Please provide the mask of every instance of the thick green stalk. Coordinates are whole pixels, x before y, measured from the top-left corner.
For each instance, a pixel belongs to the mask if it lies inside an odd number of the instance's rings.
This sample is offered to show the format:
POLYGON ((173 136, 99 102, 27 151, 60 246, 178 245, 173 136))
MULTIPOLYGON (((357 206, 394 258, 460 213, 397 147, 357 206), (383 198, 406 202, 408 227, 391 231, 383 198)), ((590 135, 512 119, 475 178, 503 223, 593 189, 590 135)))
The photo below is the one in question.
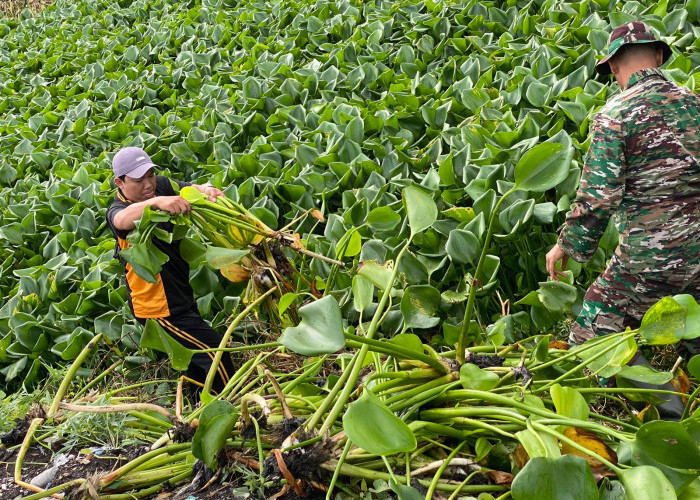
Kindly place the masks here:
POLYGON ((465 350, 474 304, 477 289, 481 287, 479 281, 494 229, 495 218, 502 203, 509 195, 517 190, 513 188, 506 192, 496 204, 489 219, 489 224, 486 236, 479 259, 473 278, 472 284, 470 285, 468 298, 463 322, 460 331, 456 352, 456 358, 460 365, 465 363, 465 350))
MULTIPOLYGON (((352 357, 355 361, 349 378, 319 432, 322 435, 329 430, 340 414, 348 400, 356 382, 362 367, 362 363, 369 349, 368 345, 364 344, 360 350, 352 357)), ((397 256, 391 278, 388 283, 387 287, 381 297, 374 315, 367 332, 367 339, 372 339, 377 332, 383 312, 392 290, 393 284, 397 277, 401 258, 408 249, 411 240, 410 238, 397 256)))
MULTIPOLYGON (((357 466, 352 465, 345 463, 340 468, 340 474, 346 476, 371 480, 380 479, 387 481, 393 479, 389 473, 365 469, 357 466)), ((500 492, 508 490, 505 486, 493 485, 469 485, 461 487, 461 492, 467 494, 485 492, 500 492)), ((460 486, 447 482, 439 481, 435 489, 439 491, 453 491, 460 486)), ((337 466, 337 461, 332 460, 320 465, 321 468, 331 471, 334 471, 337 466)), ((424 486, 428 487, 431 482, 419 479, 418 482, 424 486)))
POLYGON ((370 346, 374 350, 397 357, 418 360, 428 365, 443 374, 448 372, 446 368, 439 360, 420 352, 412 350, 396 344, 374 340, 351 334, 345 332, 345 336, 355 347, 359 344, 365 344, 370 346))
POLYGON ((564 380, 574 373, 580 370, 585 366, 606 354, 628 340, 629 338, 634 336, 634 332, 630 332, 617 342, 609 346, 592 356, 583 360, 582 362, 557 378, 548 382, 543 386, 533 390, 534 393, 542 392, 548 389, 554 385, 564 380))
MULTIPOLYGON (((456 400, 464 402, 465 400, 472 399, 479 401, 484 401, 518 409, 547 418, 561 420, 563 425, 588 428, 607 435, 613 436, 620 440, 627 441, 630 439, 627 435, 603 425, 592 422, 571 418, 561 416, 552 411, 523 403, 511 398, 490 392, 467 389, 459 389, 450 391, 443 396, 445 401, 456 400)), ((449 418, 449 414, 456 416, 462 416, 460 413, 463 408, 458 407, 456 408, 447 408, 436 410, 427 410, 421 413, 421 416, 425 418, 434 418, 436 412, 442 412, 439 414, 445 418, 449 418)))
POLYGON ((225 348, 233 332, 240 322, 259 304, 267 297, 275 291, 275 288, 271 288, 252 302, 237 315, 232 322, 223 336, 219 345, 219 349, 216 353, 213 361, 211 365, 204 384, 203 392, 210 393, 216 374, 217 370, 222 358, 223 353, 220 349, 225 348))
POLYGON ((343 465, 350 449, 352 443, 349 439, 345 445, 342 453, 338 461, 337 466, 333 472, 333 476, 328 488, 328 491, 326 496, 326 500, 330 500, 333 498, 332 493, 338 479, 342 465, 343 465))
POLYGON ((65 395, 74 377, 82 364, 98 343, 102 336, 101 332, 95 336, 83 349, 73 362, 61 383, 50 407, 47 413, 47 418, 53 418, 59 409, 59 406, 65 395))
POLYGON ((149 496, 163 490, 166 485, 172 486, 186 479, 192 475, 191 467, 190 469, 178 475, 171 478, 164 478, 163 481, 156 485, 136 492, 130 492, 122 494, 104 495, 100 495, 100 500, 132 500, 149 496))

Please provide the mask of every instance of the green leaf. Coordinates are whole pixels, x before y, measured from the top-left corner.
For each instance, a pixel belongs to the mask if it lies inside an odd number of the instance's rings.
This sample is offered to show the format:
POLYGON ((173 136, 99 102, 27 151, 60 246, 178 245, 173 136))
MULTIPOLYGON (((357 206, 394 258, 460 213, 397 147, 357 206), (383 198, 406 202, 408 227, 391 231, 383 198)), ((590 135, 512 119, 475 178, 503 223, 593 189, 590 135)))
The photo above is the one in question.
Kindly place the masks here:
POLYGON ((336 258, 352 257, 360 253, 362 246, 362 239, 358 230, 354 228, 350 228, 338 242, 336 246, 336 258))
POLYGON ((279 300, 278 305, 278 310, 280 315, 284 314, 284 313, 294 302, 297 299, 298 295, 292 292, 288 292, 283 295, 279 300))
POLYGON ((443 211, 442 214, 461 223, 467 223, 475 219, 476 215, 472 207, 452 207, 448 209, 443 211))
POLYGON ((410 452, 416 448, 416 439, 411 430, 402 420, 397 417, 370 391, 364 390, 362 396, 357 400, 349 405, 347 410, 343 416, 343 428, 350 440, 359 447, 370 453, 377 455, 387 455, 404 452, 410 452))
POLYGON ((119 254, 133 269, 138 276, 148 282, 153 284, 158 283, 158 276, 162 268, 160 260, 156 254, 157 248, 151 247, 146 243, 138 243, 120 251, 119 254))
POLYGON ((550 393, 557 412, 557 414, 568 417, 581 420, 587 420, 590 412, 588 404, 583 397, 575 388, 569 387, 563 387, 559 384, 555 384, 550 389, 550 393))
POLYGON ((184 347, 170 336, 155 320, 151 318, 147 319, 141 336, 140 345, 143 348, 150 348, 167 354, 174 369, 179 370, 187 370, 193 355, 193 351, 184 347))
POLYGON ((625 487, 625 491, 628 500, 676 500, 677 496, 672 485, 660 470, 655 467, 649 466, 641 466, 621 471, 619 475, 622 482, 625 487))
POLYGON ((333 353, 344 347, 345 343, 341 312, 336 299, 329 295, 301 307, 298 311, 302 319, 298 326, 285 328, 278 341, 289 349, 296 353, 308 356, 333 353))
POLYGON ((420 353, 424 353, 424 347, 420 337, 414 334, 403 333, 395 336, 388 340, 390 343, 398 345, 414 351, 420 353))
POLYGON ((569 174, 569 167, 573 153, 573 149, 558 143, 541 143, 528 151, 520 160, 515 168, 515 187, 519 190, 541 192, 556 186, 565 180, 569 174))
POLYGON ((700 380, 700 354, 699 354, 692 357, 688 362, 687 367, 690 374, 697 379, 700 380))
POLYGON ((212 469, 217 469, 218 463, 218 456, 223 448, 233 429, 238 418, 238 413, 230 402, 222 400, 217 400, 206 405, 199 418, 199 424, 195 433, 192 439, 192 454, 197 458, 203 461, 212 469))
POLYGON ((638 365, 634 366, 623 366, 616 375, 616 377, 622 377, 626 379, 649 384, 661 385, 670 381, 673 377, 672 373, 658 371, 650 366, 644 365, 638 365))
POLYGON ((345 131, 345 136, 349 139, 359 144, 363 143, 364 137, 364 121, 359 116, 352 119, 347 125, 345 131))
POLYGON ((659 345, 676 343, 680 339, 690 339, 700 335, 700 332, 695 332, 687 331, 686 326, 686 316, 688 312, 687 308, 679 303, 673 297, 664 297, 650 308, 643 317, 639 331, 640 335, 651 345, 659 345))
POLYGON ((392 286, 391 278, 393 274, 393 262, 388 262, 382 265, 379 264, 375 261, 371 260, 362 263, 357 273, 382 291, 392 286))
POLYGON ((485 391, 489 391, 495 387, 499 383, 499 378, 497 374, 492 372, 486 371, 475 365, 470 363, 465 363, 460 367, 459 378, 464 389, 471 389, 485 391))
POLYGON ((353 306, 357 312, 361 312, 371 305, 373 300, 374 286, 367 280, 360 275, 355 275, 352 280, 353 306))
POLYGON ((531 459, 539 457, 555 459, 561 456, 561 451, 557 442, 551 435, 544 433, 538 433, 531 429, 525 429, 514 434, 523 447, 531 459))
POLYGON ((249 254, 251 250, 243 250, 218 247, 209 245, 206 249, 205 257, 208 265, 215 269, 222 269, 238 263, 241 259, 249 254))
POLYGON ((570 307, 576 300, 577 296, 576 287, 560 281, 550 281, 546 282, 541 282, 539 290, 537 291, 539 300, 550 312, 564 313, 570 312, 570 307))
POLYGON ((401 301, 401 310, 406 328, 431 328, 437 325, 440 321, 440 317, 433 317, 440 303, 441 296, 437 289, 429 285, 415 285, 407 287, 401 301))
POLYGON ((401 216, 394 210, 385 206, 377 207, 371 210, 367 217, 367 224, 373 229, 379 231, 392 231, 401 221, 401 216))
POLYGON ((549 102, 551 95, 551 87, 547 85, 540 83, 536 82, 532 82, 527 88, 526 92, 526 96, 528 100, 532 104, 538 108, 543 107, 549 102))
POLYGON ((697 443, 690 435, 681 423, 666 421, 651 421, 639 428, 632 444, 632 456, 635 465, 654 465, 658 463, 677 469, 700 469, 700 450, 697 443))
POLYGON ((403 190, 403 199, 407 212, 409 225, 411 229, 411 237, 412 237, 430 227, 436 221, 438 213, 437 207, 431 197, 421 190, 413 186, 409 186, 403 190))
POLYGON ((462 229, 453 229, 449 234, 445 248, 446 252, 455 262, 462 263, 472 263, 480 256, 481 246, 479 239, 470 231, 462 229))
POLYGON ((565 455, 558 458, 552 458, 538 457, 532 458, 516 476, 512 484, 511 492, 513 500, 598 500, 598 494, 595 480, 586 461, 582 458, 571 455, 565 455))
MULTIPOLYGON (((632 358, 637 351, 638 347, 634 338, 629 338, 627 341, 608 351, 592 361, 588 362, 586 366, 588 369, 602 377, 609 377, 614 375, 620 371, 621 367, 626 365, 632 358)), ((597 337, 589 340, 578 346, 572 347, 571 351, 575 352, 586 348, 586 352, 580 355, 587 359, 592 357, 620 341, 619 337, 615 337, 605 338, 597 337)))

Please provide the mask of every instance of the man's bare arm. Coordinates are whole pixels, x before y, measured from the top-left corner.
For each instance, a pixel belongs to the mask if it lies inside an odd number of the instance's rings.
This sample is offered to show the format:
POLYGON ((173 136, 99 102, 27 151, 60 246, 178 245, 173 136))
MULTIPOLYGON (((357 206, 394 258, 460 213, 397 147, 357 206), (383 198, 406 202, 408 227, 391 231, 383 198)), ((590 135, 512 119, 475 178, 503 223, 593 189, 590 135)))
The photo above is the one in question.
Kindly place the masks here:
POLYGON ((142 217, 145 207, 150 205, 154 209, 166 211, 174 215, 181 213, 190 213, 190 202, 179 196, 157 196, 153 198, 132 204, 120 211, 114 216, 113 223, 116 229, 127 231, 134 229, 136 221, 142 217))

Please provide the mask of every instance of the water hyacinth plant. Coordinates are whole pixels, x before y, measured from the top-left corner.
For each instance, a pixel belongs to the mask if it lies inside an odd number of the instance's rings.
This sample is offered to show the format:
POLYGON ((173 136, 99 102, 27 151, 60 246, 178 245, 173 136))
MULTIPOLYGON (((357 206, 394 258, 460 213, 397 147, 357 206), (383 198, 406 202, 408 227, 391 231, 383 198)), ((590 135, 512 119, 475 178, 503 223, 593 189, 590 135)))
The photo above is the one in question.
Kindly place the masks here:
POLYGON ((28 498, 68 493, 71 498, 146 498, 161 494, 194 495, 211 469, 237 481, 248 497, 412 498, 619 499, 698 498, 697 356, 680 369, 626 366, 637 351, 698 337, 697 296, 667 297, 650 310, 641 327, 570 347, 560 341, 567 323, 579 310, 584 290, 604 267, 618 240, 611 224, 589 264, 570 262, 562 282, 547 281, 543 260, 575 196, 592 116, 618 88, 593 72, 612 26, 642 19, 675 48, 664 71, 670 79, 699 92, 700 3, 695 0, 645 1, 587 0, 385 1, 61 0, 37 15, 28 11, 0 19, 0 388, 6 394, 67 372, 49 407, 31 414, 20 441, 13 445, 16 483, 31 488, 23 462, 31 446, 69 433, 79 413, 126 415, 149 448, 110 472, 51 485, 28 498), (143 329, 130 318, 105 212, 113 196, 109 165, 113 152, 126 145, 143 147, 166 175, 198 183, 211 182, 227 194, 213 203, 188 188, 181 191, 194 208, 188 217, 146 211, 124 256, 145 279, 153 279, 164 261, 149 243, 152 238, 178 238, 192 269, 190 278, 201 314, 226 335, 216 355, 236 355, 237 371, 221 394, 211 393, 211 378, 199 396, 188 398, 186 381, 138 379, 160 350, 177 373, 193 356, 151 322, 143 329), (686 398, 680 422, 659 421, 658 406, 668 393, 686 398), (132 395, 157 384, 167 390, 156 403, 132 395), (633 386, 670 381, 682 383, 667 392, 633 386), (598 380, 615 376, 618 387, 602 387, 598 380), (162 221, 175 224, 172 236, 157 227, 162 221))

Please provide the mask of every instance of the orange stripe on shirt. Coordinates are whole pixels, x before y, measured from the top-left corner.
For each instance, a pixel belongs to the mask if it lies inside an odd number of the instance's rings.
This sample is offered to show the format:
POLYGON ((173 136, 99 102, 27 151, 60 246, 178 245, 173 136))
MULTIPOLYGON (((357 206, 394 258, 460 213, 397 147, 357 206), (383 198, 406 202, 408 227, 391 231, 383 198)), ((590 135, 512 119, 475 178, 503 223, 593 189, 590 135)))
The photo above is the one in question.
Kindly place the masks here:
MULTIPOLYGON (((170 311, 168 305, 166 296, 160 273, 156 276, 157 283, 150 283, 138 276, 131 265, 126 263, 126 278, 129 286, 134 315, 138 318, 161 318, 170 316, 170 311)), ((128 242, 124 239, 118 238, 119 247, 123 250, 129 247, 128 242)))

